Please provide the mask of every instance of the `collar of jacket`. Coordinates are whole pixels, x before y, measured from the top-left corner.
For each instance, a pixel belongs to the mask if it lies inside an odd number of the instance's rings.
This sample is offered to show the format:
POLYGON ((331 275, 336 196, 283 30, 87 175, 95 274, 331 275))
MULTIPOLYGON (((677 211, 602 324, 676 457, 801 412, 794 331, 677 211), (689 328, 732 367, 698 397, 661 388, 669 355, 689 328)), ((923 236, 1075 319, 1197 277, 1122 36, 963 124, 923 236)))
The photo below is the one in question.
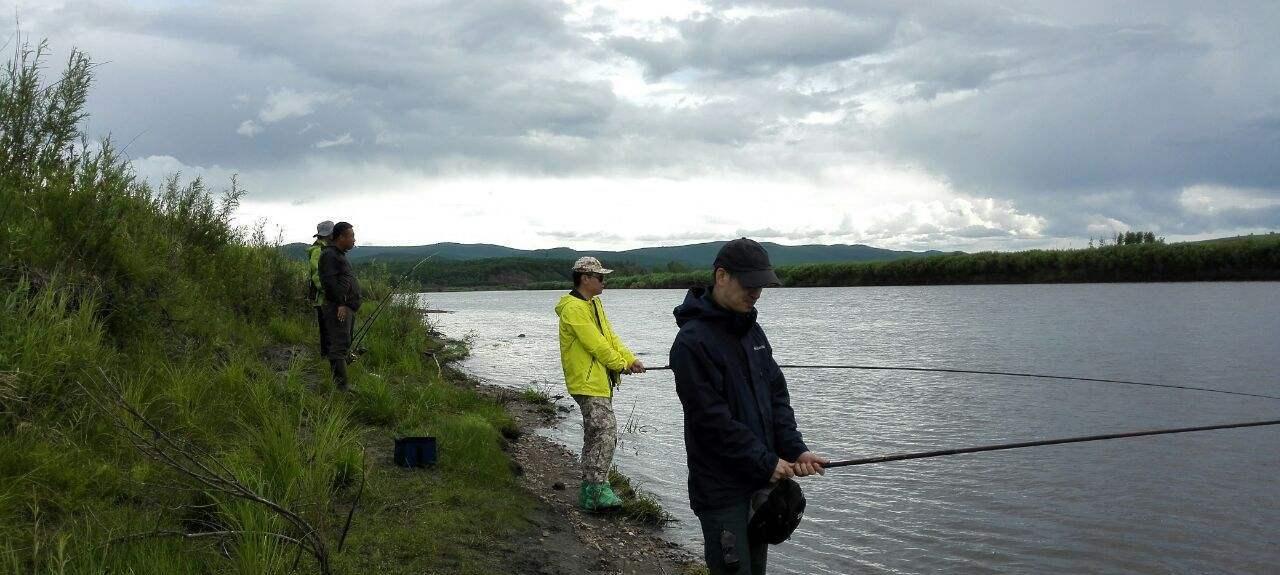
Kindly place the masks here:
POLYGON ((725 309, 716 303, 712 295, 712 287, 696 287, 690 289, 683 304, 674 309, 674 313, 678 325, 682 325, 686 322, 695 318, 719 325, 733 334, 740 336, 748 332, 756 323, 758 313, 754 308, 746 313, 740 313, 725 309))
POLYGON ((573 289, 569 294, 581 300, 585 301, 589 301, 588 299, 575 289, 573 289))

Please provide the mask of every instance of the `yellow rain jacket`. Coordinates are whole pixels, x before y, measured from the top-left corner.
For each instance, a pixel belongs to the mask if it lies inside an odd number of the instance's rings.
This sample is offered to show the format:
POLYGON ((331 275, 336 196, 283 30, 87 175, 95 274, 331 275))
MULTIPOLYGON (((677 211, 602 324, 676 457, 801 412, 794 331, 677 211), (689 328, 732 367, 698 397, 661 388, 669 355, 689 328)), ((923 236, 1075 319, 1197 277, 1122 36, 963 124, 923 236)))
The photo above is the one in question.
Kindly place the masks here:
POLYGON ((562 297, 555 308, 559 321, 559 337, 562 365, 567 388, 570 394, 606 397, 612 397, 609 372, 619 372, 632 364, 636 359, 633 353, 624 346, 613 330, 598 298, 583 300, 571 293, 562 297))
POLYGON ((322 306, 324 302, 324 293, 319 270, 319 262, 321 253, 328 244, 327 240, 317 239, 306 249, 309 266, 309 297, 313 306, 316 307, 322 306))

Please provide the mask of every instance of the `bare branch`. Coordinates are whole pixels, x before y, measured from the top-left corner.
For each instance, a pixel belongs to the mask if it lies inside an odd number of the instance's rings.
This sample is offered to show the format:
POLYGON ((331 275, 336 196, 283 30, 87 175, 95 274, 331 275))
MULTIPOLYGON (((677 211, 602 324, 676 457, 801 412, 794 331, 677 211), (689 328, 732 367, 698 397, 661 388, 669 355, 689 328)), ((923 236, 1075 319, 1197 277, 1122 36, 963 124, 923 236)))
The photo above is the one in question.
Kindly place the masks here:
POLYGON ((345 544, 345 540, 350 529, 355 512, 362 498, 367 478, 368 471, 367 464, 367 452, 362 446, 362 477, 360 487, 356 498, 353 502, 348 514, 345 525, 338 542, 337 550, 340 554, 345 544))
POLYGON ((263 536, 280 540, 307 549, 311 549, 305 542, 279 533, 264 531, 226 530, 191 533, 180 531, 158 529, 153 531, 136 533, 114 538, 100 544, 99 548, 137 540, 158 537, 175 537, 190 540, 209 538, 218 538, 222 539, 234 537, 263 536))
POLYGON ((82 388, 97 408, 111 418, 116 427, 122 431, 134 448, 203 486, 212 492, 252 502, 265 507, 291 525, 294 531, 303 534, 296 538, 277 533, 221 530, 197 533, 158 530, 127 537, 170 536, 190 539, 253 533, 273 537, 293 544, 305 550, 315 558, 323 575, 330 575, 329 554, 325 541, 311 524, 295 512, 263 496, 241 482, 231 470, 218 457, 194 443, 167 433, 127 401, 119 388, 100 367, 103 385, 109 395, 105 400, 81 384, 82 388), (131 427, 118 411, 122 411, 143 427, 150 437, 131 427))

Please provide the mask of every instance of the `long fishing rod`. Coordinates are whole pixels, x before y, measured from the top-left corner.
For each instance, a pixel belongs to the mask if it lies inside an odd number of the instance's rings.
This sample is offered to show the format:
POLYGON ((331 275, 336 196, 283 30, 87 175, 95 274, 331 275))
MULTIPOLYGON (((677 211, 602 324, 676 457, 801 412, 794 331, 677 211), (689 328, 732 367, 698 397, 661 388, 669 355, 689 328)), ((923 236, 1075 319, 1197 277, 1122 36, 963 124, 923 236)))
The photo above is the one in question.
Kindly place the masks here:
POLYGON ((389 300, 409 277, 423 264, 440 253, 436 252, 422 259, 400 277, 389 289, 386 295, 378 302, 378 306, 370 316, 363 322, 356 331, 351 346, 352 350, 359 349, 359 345, 367 334, 374 321, 378 318, 389 300))
MULTIPOLYGON (((1081 381, 1179 389, 1277 400, 1280 396, 1190 386, 1111 379, 1078 377, 1015 372, 974 370, 947 368, 931 368, 888 366, 851 365, 778 365, 783 369, 832 369, 931 372, 990 375, 1030 378, 1081 381)), ((670 366, 646 368, 646 371, 672 370, 670 366)))
POLYGON ((399 277, 390 287, 386 295, 378 302, 378 306, 374 311, 361 325, 356 331, 352 347, 356 347, 356 343, 362 341, 372 324, 380 315, 385 305, 407 279, 424 263, 437 255, 438 251, 420 260, 406 272, 399 277))
POLYGON ((1005 450, 1052 445, 1098 441, 1125 438, 1251 427, 1280 425, 1280 420, 1266 420, 1249 422, 1129 432, 1012 443, 998 444, 910 453, 903 453, 830 462, 822 467, 829 468, 861 465, 971 453, 1005 450))

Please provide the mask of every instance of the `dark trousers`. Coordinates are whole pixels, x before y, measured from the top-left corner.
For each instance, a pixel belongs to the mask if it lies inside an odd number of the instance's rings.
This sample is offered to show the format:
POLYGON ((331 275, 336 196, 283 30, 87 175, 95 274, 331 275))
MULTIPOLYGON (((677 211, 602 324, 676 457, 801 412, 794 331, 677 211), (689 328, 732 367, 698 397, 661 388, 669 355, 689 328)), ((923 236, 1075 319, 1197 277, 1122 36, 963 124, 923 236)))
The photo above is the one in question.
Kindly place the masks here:
POLYGON ((317 322, 319 334, 320 357, 327 359, 328 357, 330 344, 329 337, 329 331, 326 327, 323 306, 314 306, 317 322))
POLYGON ((768 544, 762 541, 757 543, 750 542, 748 538, 749 500, 744 499, 740 504, 725 508, 700 512, 697 513, 704 539, 704 556, 711 575, 764 575, 766 567, 768 544), (736 560, 736 567, 730 562, 736 560))
POLYGON ((347 366, 356 317, 354 312, 349 310, 345 321, 339 321, 337 317, 338 306, 327 303, 321 306, 321 322, 326 335, 322 337, 322 346, 326 345, 325 340, 327 339, 327 355, 333 375, 334 384, 340 389, 346 389, 348 385, 347 366))

